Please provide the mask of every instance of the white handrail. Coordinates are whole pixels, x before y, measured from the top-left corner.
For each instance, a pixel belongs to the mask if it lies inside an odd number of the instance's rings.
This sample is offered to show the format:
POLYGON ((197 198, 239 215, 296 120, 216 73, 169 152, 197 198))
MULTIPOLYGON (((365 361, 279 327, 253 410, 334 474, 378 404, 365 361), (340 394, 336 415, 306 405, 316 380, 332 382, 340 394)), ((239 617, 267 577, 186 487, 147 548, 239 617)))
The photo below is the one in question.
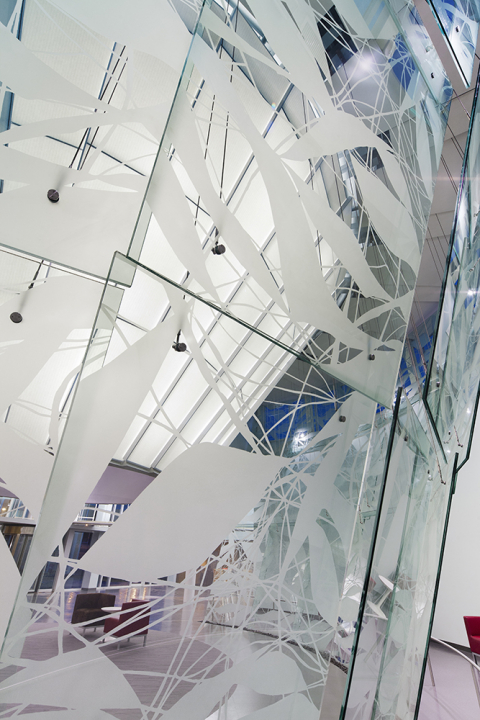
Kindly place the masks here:
POLYGON ((461 656, 468 662, 478 671, 480 672, 480 667, 473 661, 464 654, 451 645, 439 639, 432 636, 431 635, 431 640, 433 640, 445 646, 456 653, 461 656))

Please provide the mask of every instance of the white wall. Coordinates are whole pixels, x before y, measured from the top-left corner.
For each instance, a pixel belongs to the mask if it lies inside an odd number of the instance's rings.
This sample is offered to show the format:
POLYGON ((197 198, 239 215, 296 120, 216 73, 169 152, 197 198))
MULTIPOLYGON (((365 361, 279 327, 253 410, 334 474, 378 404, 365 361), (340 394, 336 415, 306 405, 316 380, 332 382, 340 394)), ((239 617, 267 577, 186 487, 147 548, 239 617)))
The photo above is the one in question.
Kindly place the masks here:
POLYGON ((463 621, 463 615, 480 615, 480 417, 476 424, 470 458, 458 475, 457 486, 453 500, 440 585, 432 636, 469 647, 463 621))

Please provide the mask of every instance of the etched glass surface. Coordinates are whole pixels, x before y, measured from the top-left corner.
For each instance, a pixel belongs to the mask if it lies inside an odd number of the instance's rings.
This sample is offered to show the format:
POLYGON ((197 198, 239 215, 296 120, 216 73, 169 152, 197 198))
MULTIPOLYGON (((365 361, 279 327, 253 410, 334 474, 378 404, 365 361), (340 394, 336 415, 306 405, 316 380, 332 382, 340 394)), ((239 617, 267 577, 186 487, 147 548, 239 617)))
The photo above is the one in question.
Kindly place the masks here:
MULTIPOLYGON (((450 253, 444 282, 434 348, 425 395, 440 441, 448 454, 459 453, 460 464, 464 459, 467 451, 467 439, 471 422, 480 379, 479 362, 479 321, 478 306, 480 287, 480 162, 479 158, 480 138, 480 118, 477 98, 474 104, 451 240, 450 253)), ((478 99, 478 81, 476 92, 478 99)))
MULTIPOLYGON (((151 268, 165 274, 252 324, 286 318, 294 325, 299 342, 313 341, 324 369, 383 404, 389 405, 398 369, 440 154, 451 89, 442 69, 427 81, 424 71, 424 32, 418 22, 408 37, 383 3, 371 3, 364 17, 353 2, 324 7, 320 2, 266 3, 254 0, 247 7, 205 5, 171 112, 129 254, 151 268), (221 256, 214 253, 217 244, 227 251, 221 256)), ((272 329, 271 336, 282 338, 282 328, 272 329)))
MULTIPOLYGON (((451 88, 412 5, 306 0, 203 3, 193 0, 84 3, 60 0, 48 4, 27 0, 20 34, 20 4, 0 31, 1 87, 12 112, 3 124, 1 210, 10 233, 1 254, 9 257, 0 302, 25 316, 19 325, 2 315, 2 362, 6 377, 22 362, 22 371, 2 387, 2 433, 11 440, 0 453, 0 476, 37 523, 27 560, 1 553, 11 588, 2 598, 6 622, 19 580, 20 587, 1 652, 0 714, 141 720, 317 719, 328 712, 327 691, 350 671, 349 701, 356 702, 357 674, 369 651, 377 664, 373 704, 406 720, 419 683, 444 509, 443 460, 423 474, 434 453, 422 406, 406 404, 392 431, 391 407, 447 119, 451 88), (112 466, 142 470, 144 482, 129 502, 99 500, 102 479, 112 466), (375 633, 390 612, 391 623, 372 651, 363 649, 365 622, 373 619, 375 633), (48 187, 59 189, 59 203, 46 199, 48 187), (59 52, 45 52, 47 36, 59 52), (98 600, 95 615, 84 612, 98 600)), ((412 380, 415 367, 402 368, 412 380)))
POLYGON ((115 711, 115 717, 166 716, 205 719, 218 708, 235 702, 236 693, 253 700, 259 692, 275 717, 318 717, 337 621, 337 615, 372 435, 376 403, 315 367, 312 344, 301 359, 121 255, 115 256, 37 526, 3 652, 4 665, 0 696, 4 708, 39 710, 47 703, 51 712, 65 706, 63 691, 51 691, 56 669, 62 668, 64 683, 73 672, 78 686, 94 683, 89 699, 72 693, 68 703, 71 713, 87 709, 92 713, 115 711), (167 398, 154 424, 167 439, 163 470, 82 555, 67 534, 80 512, 129 428, 132 412, 144 412, 173 363, 185 374, 204 376, 207 388, 197 402, 217 405, 217 423, 201 431, 184 421, 181 402, 169 407, 167 398), (121 602, 134 599, 146 601, 137 611, 148 629, 147 645, 138 647, 135 627, 119 639, 105 623, 105 635, 93 633, 94 621, 71 622, 71 605, 65 592, 78 569, 98 578, 114 578, 107 589, 121 602), (250 360, 258 367, 245 386, 239 385, 239 367, 250 360), (47 572, 55 576, 47 596, 38 591, 47 572), (117 646, 131 637, 133 653, 118 655, 117 646), (143 689, 138 674, 149 676, 148 691, 143 689), (94 676, 116 688, 99 688, 94 676), (157 668, 161 656, 170 658, 164 669, 157 668), (185 342, 183 351, 171 345, 185 342), (242 333, 250 337, 240 345, 242 333))
POLYGON ((142 0, 133 5, 129 2, 96 4, 61 0, 51 3, 32 0, 2 2, 0 22, 0 131, 0 205, 3 221, 2 244, 104 277, 107 273, 114 251, 127 249, 191 39, 190 32, 198 14, 198 4, 190 0, 176 0, 175 4, 142 0), (47 200, 48 189, 57 189, 60 199, 54 204, 47 200))
POLYGON ((480 19, 478 0, 428 0, 444 36, 450 51, 464 80, 465 84, 469 86, 471 81, 474 62, 480 19))
POLYGON ((352 663, 348 689, 342 717, 348 720, 359 717, 378 719, 385 717, 414 718, 421 677, 420 672, 428 644, 433 595, 437 576, 440 550, 449 498, 454 457, 447 466, 428 426, 424 429, 413 407, 405 396, 401 403, 387 464, 383 499, 379 509, 377 534, 368 570, 368 584, 364 586, 365 601, 357 630, 355 659, 352 663))

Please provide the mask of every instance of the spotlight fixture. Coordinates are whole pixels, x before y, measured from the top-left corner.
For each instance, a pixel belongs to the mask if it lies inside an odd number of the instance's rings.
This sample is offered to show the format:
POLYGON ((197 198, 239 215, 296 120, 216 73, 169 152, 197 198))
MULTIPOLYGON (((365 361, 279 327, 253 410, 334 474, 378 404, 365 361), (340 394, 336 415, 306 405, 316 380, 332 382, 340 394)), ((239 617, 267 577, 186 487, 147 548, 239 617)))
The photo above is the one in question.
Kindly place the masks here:
POLYGON ((49 189, 47 193, 47 197, 51 203, 57 203, 59 200, 59 194, 57 190, 53 189, 49 189))
POLYGON ((339 418, 339 422, 343 422, 342 423, 346 422, 346 416, 342 415, 340 415, 339 418))
POLYGON ((218 240, 215 240, 215 245, 212 249, 212 253, 215 255, 221 255, 225 253, 226 249, 224 245, 218 243, 218 240))
POLYGON ((188 349, 185 343, 180 342, 180 338, 181 332, 179 329, 176 340, 172 345, 172 348, 177 352, 184 352, 188 349))
POLYGON ((373 354, 369 354, 368 359, 372 361, 375 360, 375 355, 373 354))
POLYGON ((12 312, 10 316, 10 320, 14 323, 21 323, 23 319, 22 315, 18 312, 12 312))

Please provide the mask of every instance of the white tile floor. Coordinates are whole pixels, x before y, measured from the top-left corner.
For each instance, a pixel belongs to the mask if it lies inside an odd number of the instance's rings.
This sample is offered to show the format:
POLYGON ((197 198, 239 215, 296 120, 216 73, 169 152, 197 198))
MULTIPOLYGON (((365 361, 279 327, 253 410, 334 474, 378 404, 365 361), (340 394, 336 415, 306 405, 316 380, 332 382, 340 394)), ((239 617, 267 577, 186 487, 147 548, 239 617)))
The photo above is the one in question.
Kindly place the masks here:
POLYGON ((433 671, 435 686, 433 686, 430 674, 427 668, 418 720, 480 720, 480 709, 470 665, 455 653, 432 641, 430 651, 430 655, 433 671))

